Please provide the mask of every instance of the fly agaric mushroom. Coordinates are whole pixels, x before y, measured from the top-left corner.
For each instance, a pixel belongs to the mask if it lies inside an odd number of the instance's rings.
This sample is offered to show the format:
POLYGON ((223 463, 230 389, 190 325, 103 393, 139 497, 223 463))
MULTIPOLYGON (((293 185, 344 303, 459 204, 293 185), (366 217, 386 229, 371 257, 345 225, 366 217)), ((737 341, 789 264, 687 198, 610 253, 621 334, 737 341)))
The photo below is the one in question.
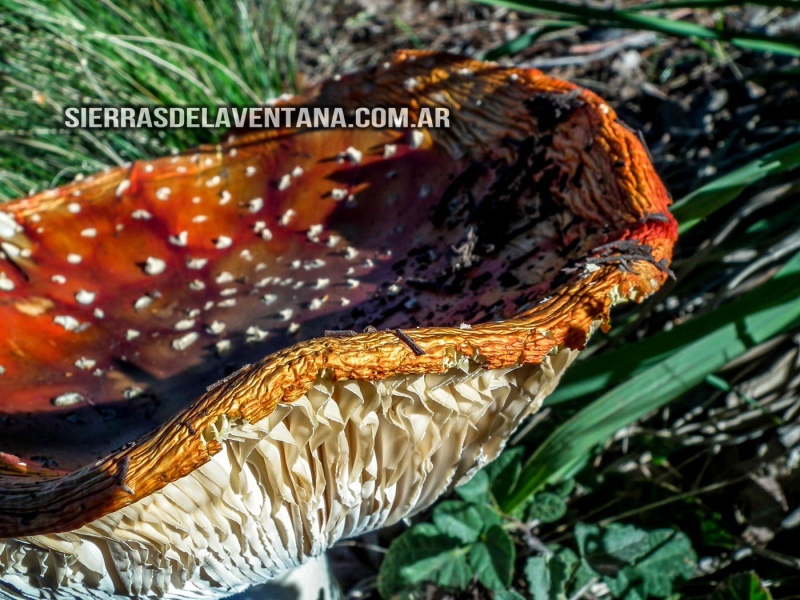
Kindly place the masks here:
POLYGON ((538 408, 595 327, 607 325, 611 305, 648 296, 664 282, 678 228, 667 211, 668 197, 637 137, 618 122, 613 110, 594 94, 541 74, 437 53, 402 52, 372 71, 328 81, 276 106, 407 107, 412 123, 423 107, 449 109, 449 128, 267 130, 239 132, 220 146, 114 169, 1 207, 2 258, 0 265, 0 451, 0 594, 36 596, 41 588, 63 597, 221 596, 282 574, 340 539, 393 523, 424 508, 496 456, 520 421, 538 408))

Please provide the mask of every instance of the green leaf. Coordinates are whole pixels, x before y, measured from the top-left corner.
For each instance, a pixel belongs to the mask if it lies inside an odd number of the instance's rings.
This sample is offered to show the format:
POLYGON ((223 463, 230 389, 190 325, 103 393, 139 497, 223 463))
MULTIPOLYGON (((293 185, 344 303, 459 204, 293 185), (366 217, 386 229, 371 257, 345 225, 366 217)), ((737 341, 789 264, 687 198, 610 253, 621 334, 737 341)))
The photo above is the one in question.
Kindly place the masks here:
POLYGON ((457 539, 465 544, 476 542, 483 531, 493 525, 498 525, 502 522, 500 516, 492 509, 484 505, 471 504, 456 500, 442 502, 433 511, 433 521, 437 528, 444 534, 457 539))
POLYGON ((522 457, 525 449, 521 447, 507 448, 497 459, 488 465, 485 469, 491 481, 491 492, 498 504, 502 504, 506 500, 516 484, 519 478, 522 466, 522 457))
POLYGON ((739 538, 728 530, 727 526, 721 514, 701 506, 698 506, 695 510, 700 526, 701 538, 703 543, 710 546, 715 546, 732 551, 736 549, 738 545, 739 538))
POLYGON ((501 590, 495 592, 493 596, 494 600, 526 600, 524 596, 517 592, 513 590, 501 590))
POLYGON ((479 580, 487 589, 494 590, 506 589, 511 583, 515 558, 515 550, 513 542, 507 532, 500 525, 492 525, 485 534, 482 541, 473 545, 469 553, 468 560, 479 580))
POLYGON ((575 488, 576 483, 575 479, 570 478, 553 484, 548 490, 564 499, 565 499, 572 493, 575 488))
POLYGON ((524 571, 527 583, 533 600, 551 600, 552 583, 548 561, 544 556, 537 556, 527 559, 524 571))
POLYGON ((629 600, 652 597, 665 598, 672 594, 675 583, 684 581, 690 577, 696 563, 696 556, 686 535, 681 532, 665 529, 645 531, 632 526, 613 524, 603 530, 599 526, 579 523, 575 528, 575 535, 584 568, 602 576, 614 597, 629 600))
POLYGON ((551 600, 566 600, 567 596, 567 585, 580 565, 580 559, 570 548, 562 547, 555 550, 555 554, 551 557, 549 561, 551 583, 551 600))
MULTIPOLYGON (((644 541, 644 555, 632 566, 626 567, 622 573, 629 582, 638 581, 642 597, 666 598, 672 595, 675 583, 685 581, 691 576, 697 561, 696 556, 686 535, 681 532, 665 529, 649 531, 644 541)), ((613 593, 612 580, 605 578, 606 582, 613 593)))
POLYGON ((711 600, 772 600, 772 596, 759 577, 754 573, 739 573, 729 577, 716 589, 711 597, 711 600))
POLYGON ((423 523, 417 525, 400 535, 394 540, 382 562, 378 578, 378 590, 382 597, 389 598, 424 581, 431 581, 447 587, 463 589, 470 583, 472 572, 466 561, 465 556, 468 550, 457 539, 442 534, 434 524, 423 523))
POLYGON ((469 481, 455 488, 455 492, 465 501, 477 504, 488 504, 490 501, 490 486, 491 484, 489 476, 484 468, 475 474, 469 481))
POLYGON ((609 555, 614 557, 627 564, 632 564, 642 556, 648 549, 647 543, 648 533, 631 525, 612 524, 605 529, 602 542, 603 550, 609 555))
POLYGON ((550 557, 538 556, 529 558, 525 566, 525 575, 528 586, 534 600, 567 600, 567 585, 580 561, 576 555, 568 548, 557 548, 550 557))
POLYGON ((601 552, 602 543, 601 539, 599 526, 581 523, 577 523, 574 530, 576 540, 580 557, 584 559, 601 552))
MULTIPOLYGON (((554 431, 536 450, 524 467, 517 486, 501 506, 506 513, 511 513, 527 501, 528 497, 548 483, 556 483, 570 474, 589 456, 596 445, 604 443, 617 431, 678 397, 703 381, 709 375, 753 347, 800 324, 800 299, 795 291, 800 288, 800 252, 791 259, 772 280, 781 282, 770 287, 771 293, 758 299, 748 294, 749 301, 759 303, 743 318, 725 323, 612 389, 582 409, 554 431)), ((761 294, 766 285, 750 294, 761 294)))
POLYGON ((553 493, 547 492, 541 492, 535 494, 531 499, 525 509, 526 521, 539 521, 543 523, 548 523, 557 521, 565 515, 567 510, 567 505, 563 498, 553 493))

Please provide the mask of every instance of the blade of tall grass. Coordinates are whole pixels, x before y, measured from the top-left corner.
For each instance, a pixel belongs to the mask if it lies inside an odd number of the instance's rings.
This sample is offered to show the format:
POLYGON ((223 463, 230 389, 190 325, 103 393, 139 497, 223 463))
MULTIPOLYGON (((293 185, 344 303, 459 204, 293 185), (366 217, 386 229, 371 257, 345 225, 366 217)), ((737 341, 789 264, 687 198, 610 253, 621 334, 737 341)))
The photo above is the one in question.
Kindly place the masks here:
POLYGON ((505 56, 511 56, 524 50, 546 34, 581 25, 579 21, 560 20, 550 21, 544 21, 538 24, 538 26, 507 42, 491 49, 482 56, 482 59, 489 60, 496 60, 505 56))
POLYGON ((728 8, 730 7, 750 5, 761 6, 776 8, 796 8, 800 7, 800 2, 797 0, 752 0, 740 1, 720 0, 671 0, 673 1, 647 3, 637 4, 626 7, 626 11, 636 12, 660 10, 672 10, 685 8, 700 9, 728 8))
POLYGON ((752 347, 768 340, 779 333, 800 326, 800 299, 795 291, 800 288, 800 252, 777 273, 774 280, 782 283, 772 296, 761 295, 762 303, 758 310, 724 323, 599 397, 559 427, 539 446, 524 466, 517 485, 502 508, 508 513, 523 504, 530 495, 548 483, 556 483, 575 471, 591 454, 593 448, 607 441, 616 432, 690 390, 727 363, 752 347))
POLYGON ((800 168, 800 141, 773 151, 731 172, 717 178, 681 199, 672 206, 672 213, 680 222, 679 233, 686 233, 702 220, 735 199, 749 186, 767 177, 789 172, 800 168))
POLYGON ((726 29, 710 29, 697 24, 655 16, 641 14, 641 11, 604 9, 578 4, 561 3, 555 0, 477 0, 482 3, 524 12, 538 12, 557 15, 582 22, 587 25, 598 26, 610 26, 634 29, 641 29, 679 37, 690 37, 723 41, 744 49, 796 56, 800 56, 800 41, 793 38, 773 37, 754 33, 734 31, 726 29))

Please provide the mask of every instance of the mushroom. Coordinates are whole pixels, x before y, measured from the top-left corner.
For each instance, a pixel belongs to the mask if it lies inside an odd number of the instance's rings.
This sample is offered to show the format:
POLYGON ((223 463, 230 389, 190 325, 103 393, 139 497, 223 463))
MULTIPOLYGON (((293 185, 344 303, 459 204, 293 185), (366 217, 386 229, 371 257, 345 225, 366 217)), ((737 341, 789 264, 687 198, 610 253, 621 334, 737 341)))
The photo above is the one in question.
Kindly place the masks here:
POLYGON ((44 587, 58 597, 222 596, 282 575, 338 541, 418 513, 499 454, 515 427, 538 408, 597 326, 607 328, 611 306, 648 296, 665 281, 677 230, 666 193, 638 139, 597 95, 534 70, 509 68, 444 54, 405 51, 371 71, 325 82, 275 106, 401 107, 415 120, 423 108, 449 108, 449 128, 238 130, 222 144, 176 156, 127 165, 0 207, 0 333, 0 593, 36 597, 44 587))

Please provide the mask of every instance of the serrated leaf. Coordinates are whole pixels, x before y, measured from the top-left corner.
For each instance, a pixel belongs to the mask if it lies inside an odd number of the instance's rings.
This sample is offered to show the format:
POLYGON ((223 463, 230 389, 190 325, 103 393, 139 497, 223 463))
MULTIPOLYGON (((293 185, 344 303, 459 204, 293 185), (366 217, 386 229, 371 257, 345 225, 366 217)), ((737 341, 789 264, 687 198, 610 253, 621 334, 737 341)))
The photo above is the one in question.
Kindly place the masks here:
POLYGON ((433 522, 442 533, 455 538, 466 544, 476 542, 482 532, 492 525, 501 523, 501 518, 497 513, 487 506, 468 503, 456 500, 442 502, 433 511, 433 522))
POLYGON ((417 525, 400 535, 394 540, 382 562, 378 578, 378 590, 382 597, 389 598, 393 595, 424 581, 431 581, 452 587, 464 589, 471 579, 471 570, 465 560, 466 549, 458 539, 443 535, 435 525, 424 523, 417 525))
POLYGON ((505 530, 500 525, 493 525, 486 531, 482 541, 473 545, 468 556, 468 561, 482 585, 491 590, 502 590, 507 588, 511 583, 515 558, 515 550, 513 542, 505 530))

